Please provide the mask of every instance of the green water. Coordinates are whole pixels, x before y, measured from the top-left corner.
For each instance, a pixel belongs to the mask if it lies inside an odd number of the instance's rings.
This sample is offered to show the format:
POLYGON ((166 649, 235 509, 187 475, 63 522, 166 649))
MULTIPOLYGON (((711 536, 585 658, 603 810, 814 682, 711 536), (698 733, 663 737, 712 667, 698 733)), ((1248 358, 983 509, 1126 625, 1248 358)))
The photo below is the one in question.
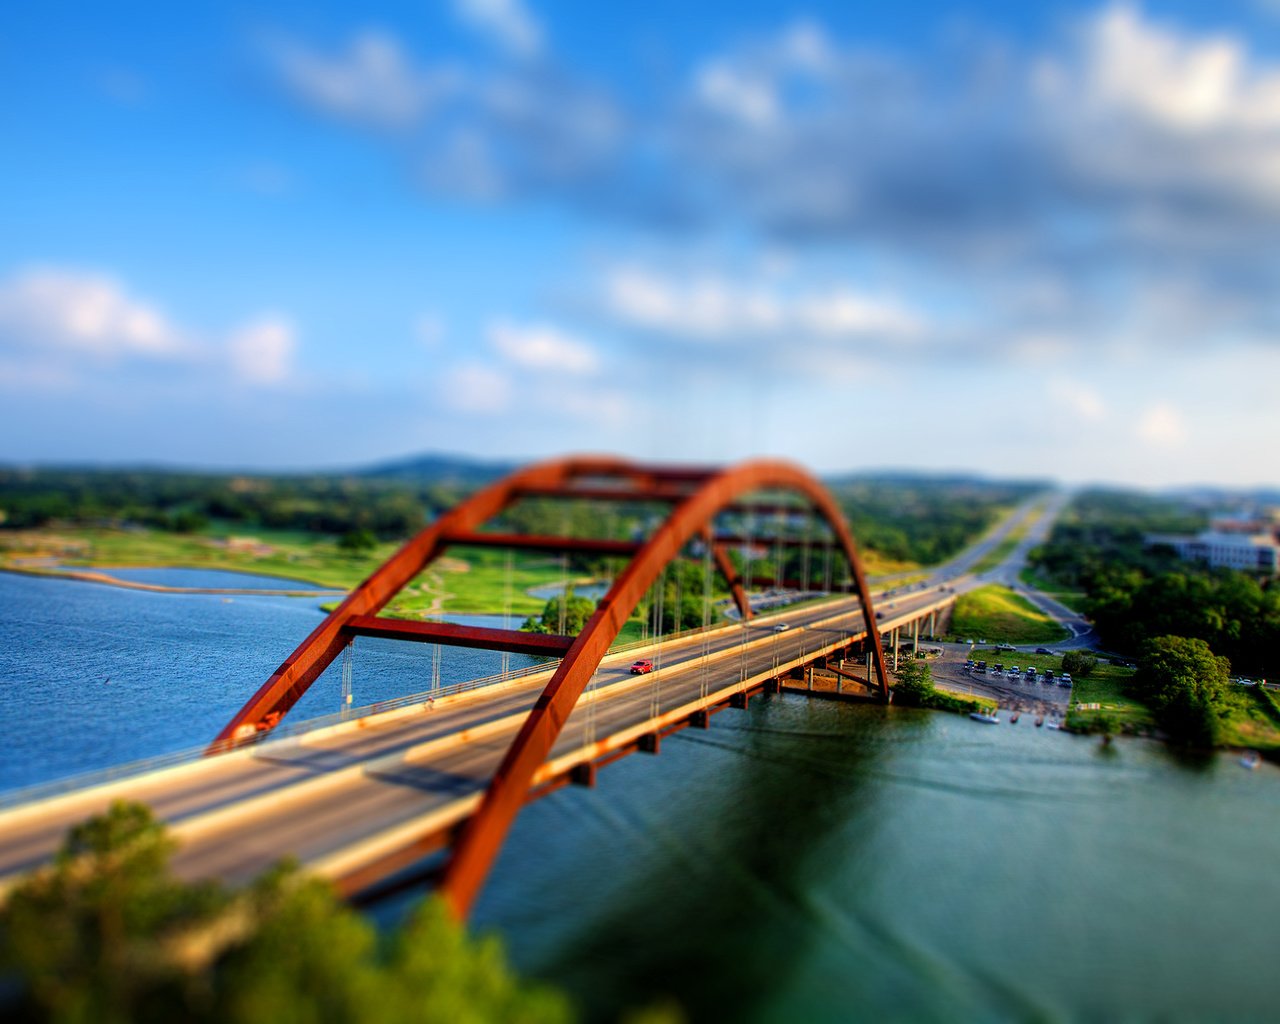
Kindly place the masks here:
POLYGON ((568 988, 593 1019, 615 1019, 619 1010, 670 996, 694 1021, 1276 1019, 1273 949, 1280 903, 1280 772, 1273 765, 1246 772, 1233 757, 1180 761, 1156 744, 1134 740, 1103 749, 1097 741, 1034 728, 1031 720, 987 727, 956 716, 785 698, 718 715, 710 730, 668 738, 659 757, 634 756, 602 772, 597 790, 566 789, 524 811, 477 911, 476 925, 500 929, 517 966, 568 988))

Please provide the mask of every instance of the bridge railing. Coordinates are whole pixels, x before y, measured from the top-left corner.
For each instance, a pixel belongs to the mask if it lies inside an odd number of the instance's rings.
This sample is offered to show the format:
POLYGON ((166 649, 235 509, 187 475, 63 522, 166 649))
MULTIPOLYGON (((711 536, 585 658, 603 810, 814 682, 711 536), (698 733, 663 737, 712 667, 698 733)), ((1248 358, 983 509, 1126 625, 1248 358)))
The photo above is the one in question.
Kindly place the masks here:
MULTIPOLYGON (((246 747, 299 738, 313 731, 375 715, 419 705, 428 705, 431 701, 513 681, 543 672, 556 660, 547 658, 530 665, 310 718, 283 723, 275 729, 247 742, 246 747)), ((207 745, 192 747, 62 777, 0 793, 0 810, 54 797, 71 791, 90 788, 198 761, 206 755, 207 745)), ((667 643, 699 635, 704 629, 700 626, 621 644, 610 649, 610 655, 622 654, 652 646, 657 642, 667 643)), ((723 627, 727 623, 717 623, 709 628, 723 627)))

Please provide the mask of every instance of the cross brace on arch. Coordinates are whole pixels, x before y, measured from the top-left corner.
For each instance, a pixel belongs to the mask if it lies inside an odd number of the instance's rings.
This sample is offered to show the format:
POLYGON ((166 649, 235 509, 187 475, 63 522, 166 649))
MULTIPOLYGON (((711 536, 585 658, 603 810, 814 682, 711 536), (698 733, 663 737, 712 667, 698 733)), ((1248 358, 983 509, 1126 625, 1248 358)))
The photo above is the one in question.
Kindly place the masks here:
POLYGON ((593 672, 648 589, 691 540, 699 538, 708 544, 744 618, 750 615, 749 601, 726 550, 741 537, 717 537, 712 526, 719 513, 748 511, 739 501, 749 493, 782 491, 799 497, 825 522, 848 567, 861 608, 882 698, 888 694, 885 662, 865 574, 852 537, 835 500, 817 480, 799 466, 779 461, 751 461, 723 469, 639 465, 609 457, 579 457, 546 462, 522 469, 472 495, 417 534, 361 584, 298 647, 228 723, 209 747, 209 754, 229 749, 272 729, 357 634, 564 656, 492 779, 480 806, 464 827, 446 871, 442 890, 457 917, 465 917, 526 795, 536 770, 544 762, 593 672), (630 558, 577 637, 522 637, 511 632, 384 619, 376 614, 449 546, 479 544, 519 549, 606 554, 630 558), (525 497, 573 498, 624 503, 656 502, 672 506, 662 525, 643 543, 564 537, 544 537, 480 532, 483 526, 525 497))

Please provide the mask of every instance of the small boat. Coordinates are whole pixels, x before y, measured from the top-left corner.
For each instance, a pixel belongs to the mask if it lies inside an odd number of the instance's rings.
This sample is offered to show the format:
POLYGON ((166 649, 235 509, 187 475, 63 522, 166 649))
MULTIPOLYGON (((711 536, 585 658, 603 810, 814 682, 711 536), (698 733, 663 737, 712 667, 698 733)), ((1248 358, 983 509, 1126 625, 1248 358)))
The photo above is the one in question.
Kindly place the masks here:
POLYGON ((1044 716, 1038 716, 1035 721, 1035 727, 1042 727, 1044 724, 1044 716))
POLYGON ((1249 770, 1254 770, 1259 764, 1261 760, 1260 754, 1254 750, 1248 750, 1240 758, 1240 764, 1245 768, 1249 770))
POLYGON ((1015 724, 1019 721, 1020 713, 1014 713, 1010 719, 1010 724, 1015 724))
POLYGON ((1059 722, 1052 720, 1045 722, 1045 727, 1049 729, 1056 730, 1061 730, 1061 725, 1059 722))
POLYGON ((970 713, 969 717, 974 720, 987 724, 998 724, 999 720, 998 715, 978 711, 970 713))

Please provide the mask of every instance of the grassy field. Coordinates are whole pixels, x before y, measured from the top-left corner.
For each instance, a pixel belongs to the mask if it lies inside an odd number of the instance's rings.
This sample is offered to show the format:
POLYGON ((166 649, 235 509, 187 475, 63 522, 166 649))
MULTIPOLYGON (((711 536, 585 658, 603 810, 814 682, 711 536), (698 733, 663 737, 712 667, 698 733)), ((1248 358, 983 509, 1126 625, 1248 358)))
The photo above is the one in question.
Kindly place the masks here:
POLYGON ((1029 567, 1023 569, 1019 574, 1020 579, 1026 584, 1048 595, 1074 611, 1084 613, 1084 602, 1087 596, 1083 590, 1063 589, 1053 581, 1046 578, 1033 569, 1029 567))
MULTIPOLYGON (((85 528, 72 530, 0 532, 0 567, 39 569, 43 560, 52 560, 68 567, 187 567, 286 577, 322 587, 347 590, 356 585, 397 549, 398 543, 381 544, 369 552, 354 554, 341 550, 333 540, 292 532, 255 531, 252 536, 232 537, 177 534, 152 530, 85 528)), ((473 550, 465 560, 449 555, 437 561, 388 608, 393 613, 415 616, 432 609, 460 613, 502 613, 508 584, 504 552, 473 550)), ((512 614, 521 618, 542 610, 545 601, 526 595, 529 588, 560 582, 561 572, 557 558, 514 554, 510 584, 512 614)))
POLYGON ((78 528, 69 530, 0 532, 0 567, 38 567, 40 560, 55 560, 68 567, 187 567, 289 577, 324 587, 350 589, 395 548, 388 544, 368 554, 354 555, 341 551, 333 541, 321 539, 299 539, 299 534, 258 531, 253 535, 234 538, 179 534, 143 529, 78 528))
POLYGON ((1226 723, 1223 738, 1224 743, 1229 746, 1251 748, 1259 750, 1280 750, 1280 711, 1273 702, 1275 694, 1269 694, 1258 687, 1247 688, 1236 687, 1238 706, 1226 723))
POLYGON ((991 584, 957 597, 950 631, 960 637, 980 637, 997 642, 1025 644, 1030 643, 1052 643, 1068 637, 1067 631, 1024 599, 1006 587, 991 584))
POLYGON ((1088 677, 1074 679, 1071 693, 1072 707, 1066 720, 1067 728, 1085 732, 1096 731, 1100 718, 1109 718, 1115 731, 1135 733, 1149 731, 1154 724, 1150 710, 1143 704, 1129 696, 1126 691, 1128 681, 1132 678, 1135 670, 1110 665, 1100 661, 1088 677), (1101 705, 1100 710, 1080 711, 1073 710, 1077 703, 1097 703, 1101 705))

